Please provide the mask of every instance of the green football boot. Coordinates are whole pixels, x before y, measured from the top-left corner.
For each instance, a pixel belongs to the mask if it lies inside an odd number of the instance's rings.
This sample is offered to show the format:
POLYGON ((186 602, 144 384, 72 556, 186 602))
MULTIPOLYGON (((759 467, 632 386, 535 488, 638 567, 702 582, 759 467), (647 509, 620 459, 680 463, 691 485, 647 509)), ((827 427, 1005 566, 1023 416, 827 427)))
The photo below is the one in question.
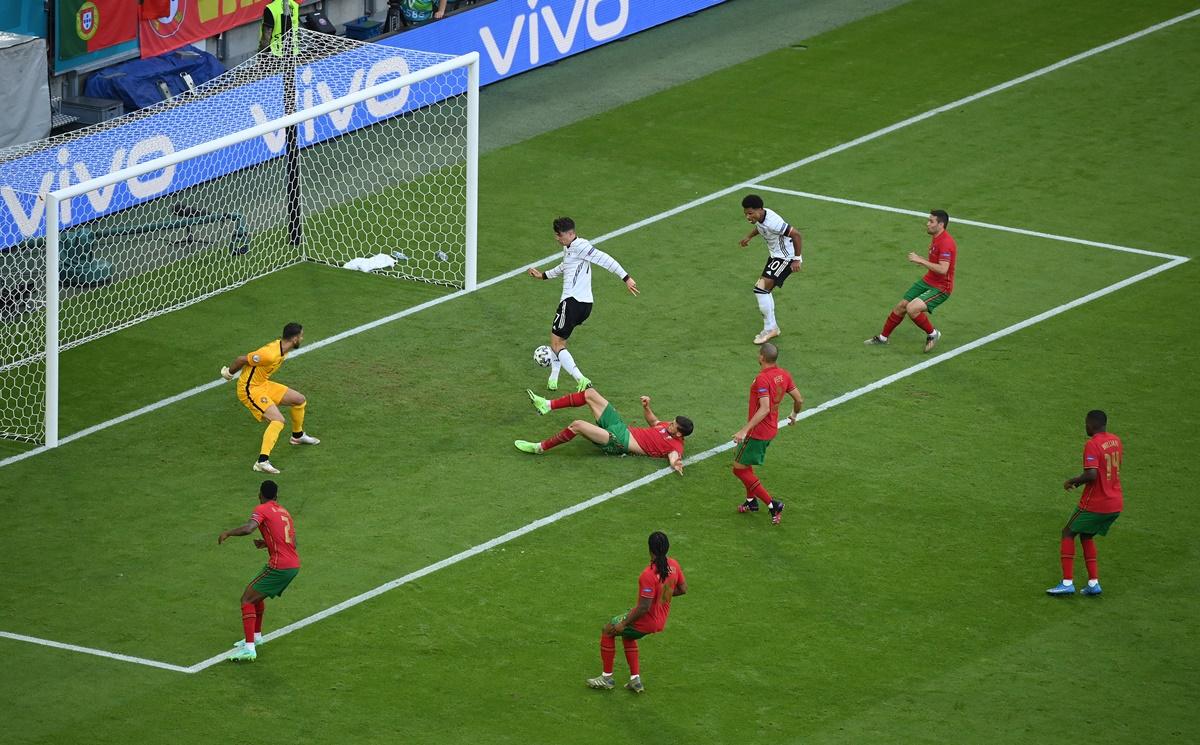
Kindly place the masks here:
POLYGON ((539 454, 543 452, 540 443, 521 440, 514 441, 514 445, 517 449, 530 454, 539 454))
POLYGON ((539 413, 539 414, 544 415, 550 412, 551 408, 548 400, 535 394, 532 390, 528 389, 526 391, 531 401, 539 413))

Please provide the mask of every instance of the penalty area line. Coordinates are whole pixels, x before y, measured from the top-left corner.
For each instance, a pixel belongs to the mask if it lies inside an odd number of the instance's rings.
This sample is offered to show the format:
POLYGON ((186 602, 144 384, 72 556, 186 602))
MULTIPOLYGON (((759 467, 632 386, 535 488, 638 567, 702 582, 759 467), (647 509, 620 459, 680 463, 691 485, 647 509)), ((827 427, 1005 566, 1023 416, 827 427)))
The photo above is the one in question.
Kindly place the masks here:
POLYGON ((155 660, 117 653, 84 646, 69 644, 15 633, 0 631, 0 637, 63 650, 92 655, 115 660, 147 666, 180 673, 188 673, 192 672, 189 668, 155 660))
MULTIPOLYGON (((1061 242, 1094 247, 1169 260, 1186 259, 1181 256, 1108 243, 973 220, 953 216, 952 222, 987 229, 1061 242)), ((848 206, 859 207, 879 211, 924 218, 928 216, 930 212, 901 208, 803 191, 789 189, 758 183, 748 183, 746 187, 792 196, 848 206)))
MULTIPOLYGON (((264 640, 274 640, 340 613, 380 595, 517 539, 556 522, 666 477, 675 473, 669 468, 663 468, 609 491, 568 507, 350 598, 319 612, 264 635, 264 640)), ((1185 263, 1189 258, 1178 257, 1169 261, 1023 320, 836 397, 803 412, 797 418, 798 422, 843 404, 995 341, 1185 263)), ((693 465, 734 448, 734 442, 728 441, 684 459, 685 465, 693 465)), ((224 661, 230 652, 226 651, 187 667, 185 672, 196 673, 224 661)), ((785 419, 779 426, 786 427, 790 423, 785 419)))

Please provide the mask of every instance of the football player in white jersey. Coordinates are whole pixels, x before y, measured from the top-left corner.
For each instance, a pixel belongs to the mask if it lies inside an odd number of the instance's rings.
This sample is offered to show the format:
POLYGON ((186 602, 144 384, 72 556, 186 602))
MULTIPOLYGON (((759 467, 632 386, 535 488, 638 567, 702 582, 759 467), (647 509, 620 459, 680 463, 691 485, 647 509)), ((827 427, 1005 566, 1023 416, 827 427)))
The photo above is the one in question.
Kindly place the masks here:
POLYGON ((576 235, 574 221, 567 216, 554 219, 553 226, 556 239, 564 249, 562 263, 545 272, 531 266, 527 271, 529 275, 537 279, 548 280, 559 276, 563 276, 563 290, 551 328, 550 345, 552 352, 551 371, 547 384, 549 390, 557 390, 560 369, 565 369, 576 381, 578 391, 583 391, 592 383, 579 369, 567 347, 567 341, 575 327, 583 324, 591 313, 593 298, 591 283, 591 265, 596 265, 620 277, 630 292, 635 296, 639 294, 636 282, 613 257, 595 247, 591 242, 576 235))
POLYGON ((762 344, 781 334, 775 314, 775 305, 772 293, 775 288, 783 285, 790 273, 801 270, 802 263, 801 248, 802 238, 800 232, 781 218, 777 213, 765 207, 761 196, 750 194, 741 201, 746 220, 756 227, 738 243, 745 248, 755 236, 761 234, 767 243, 769 254, 767 262, 753 289, 763 318, 763 329, 753 340, 755 344, 762 344))

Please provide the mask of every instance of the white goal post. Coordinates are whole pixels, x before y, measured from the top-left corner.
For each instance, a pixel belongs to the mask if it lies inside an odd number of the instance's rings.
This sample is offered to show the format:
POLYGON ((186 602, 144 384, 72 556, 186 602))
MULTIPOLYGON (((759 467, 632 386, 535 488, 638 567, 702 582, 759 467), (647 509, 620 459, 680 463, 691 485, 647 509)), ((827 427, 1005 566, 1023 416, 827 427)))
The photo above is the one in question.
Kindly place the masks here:
MULTIPOLYGON (((404 51, 299 31, 304 54, 292 59, 265 51, 238 68, 255 85, 268 75, 285 78, 283 115, 138 163, 131 153, 125 167, 39 194, 45 204, 44 236, 27 239, 44 245, 44 348, 31 354, 11 352, 16 334, 3 335, 5 318, 0 314, 0 375, 23 374, 18 387, 35 392, 44 362, 43 428, 35 435, 10 424, 27 425, 34 402, 25 401, 19 418, 0 410, 0 435, 42 442, 49 448, 59 445, 60 351, 192 304, 303 260, 341 267, 352 259, 390 257, 393 264, 378 268, 379 274, 473 291, 477 285, 477 225, 479 106, 479 58, 477 52, 437 61, 412 71, 387 55, 404 51), (315 79, 310 67, 360 52, 380 58, 385 73, 355 69, 346 94, 332 98, 331 86, 315 79), (145 199, 111 200, 119 189, 160 179, 172 173, 183 185, 145 199), (98 262, 105 281, 72 283, 67 274, 80 272, 79 256, 98 262), (89 214, 87 205, 111 203, 118 207, 102 214, 89 214), (246 156, 267 148, 270 157, 246 156)), ((215 95, 226 95, 237 86, 227 82, 215 95)))

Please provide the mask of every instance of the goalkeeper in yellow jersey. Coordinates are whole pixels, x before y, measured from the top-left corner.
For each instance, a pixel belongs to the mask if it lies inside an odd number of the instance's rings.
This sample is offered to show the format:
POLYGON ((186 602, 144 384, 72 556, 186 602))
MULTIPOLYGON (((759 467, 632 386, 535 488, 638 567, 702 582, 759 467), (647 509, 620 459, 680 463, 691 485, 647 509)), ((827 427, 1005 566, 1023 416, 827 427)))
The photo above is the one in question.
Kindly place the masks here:
POLYGON ((252 470, 276 475, 280 471, 270 463, 269 456, 285 424, 279 405, 291 406, 292 432, 290 443, 294 445, 317 445, 321 440, 304 433, 306 398, 298 392, 269 379, 279 368, 289 352, 300 347, 303 340, 303 329, 300 323, 289 323, 284 327, 281 337, 246 355, 237 357, 229 366, 221 369, 222 378, 230 380, 241 371, 237 384, 237 397, 258 421, 267 420, 268 424, 262 439, 261 450, 252 470))

